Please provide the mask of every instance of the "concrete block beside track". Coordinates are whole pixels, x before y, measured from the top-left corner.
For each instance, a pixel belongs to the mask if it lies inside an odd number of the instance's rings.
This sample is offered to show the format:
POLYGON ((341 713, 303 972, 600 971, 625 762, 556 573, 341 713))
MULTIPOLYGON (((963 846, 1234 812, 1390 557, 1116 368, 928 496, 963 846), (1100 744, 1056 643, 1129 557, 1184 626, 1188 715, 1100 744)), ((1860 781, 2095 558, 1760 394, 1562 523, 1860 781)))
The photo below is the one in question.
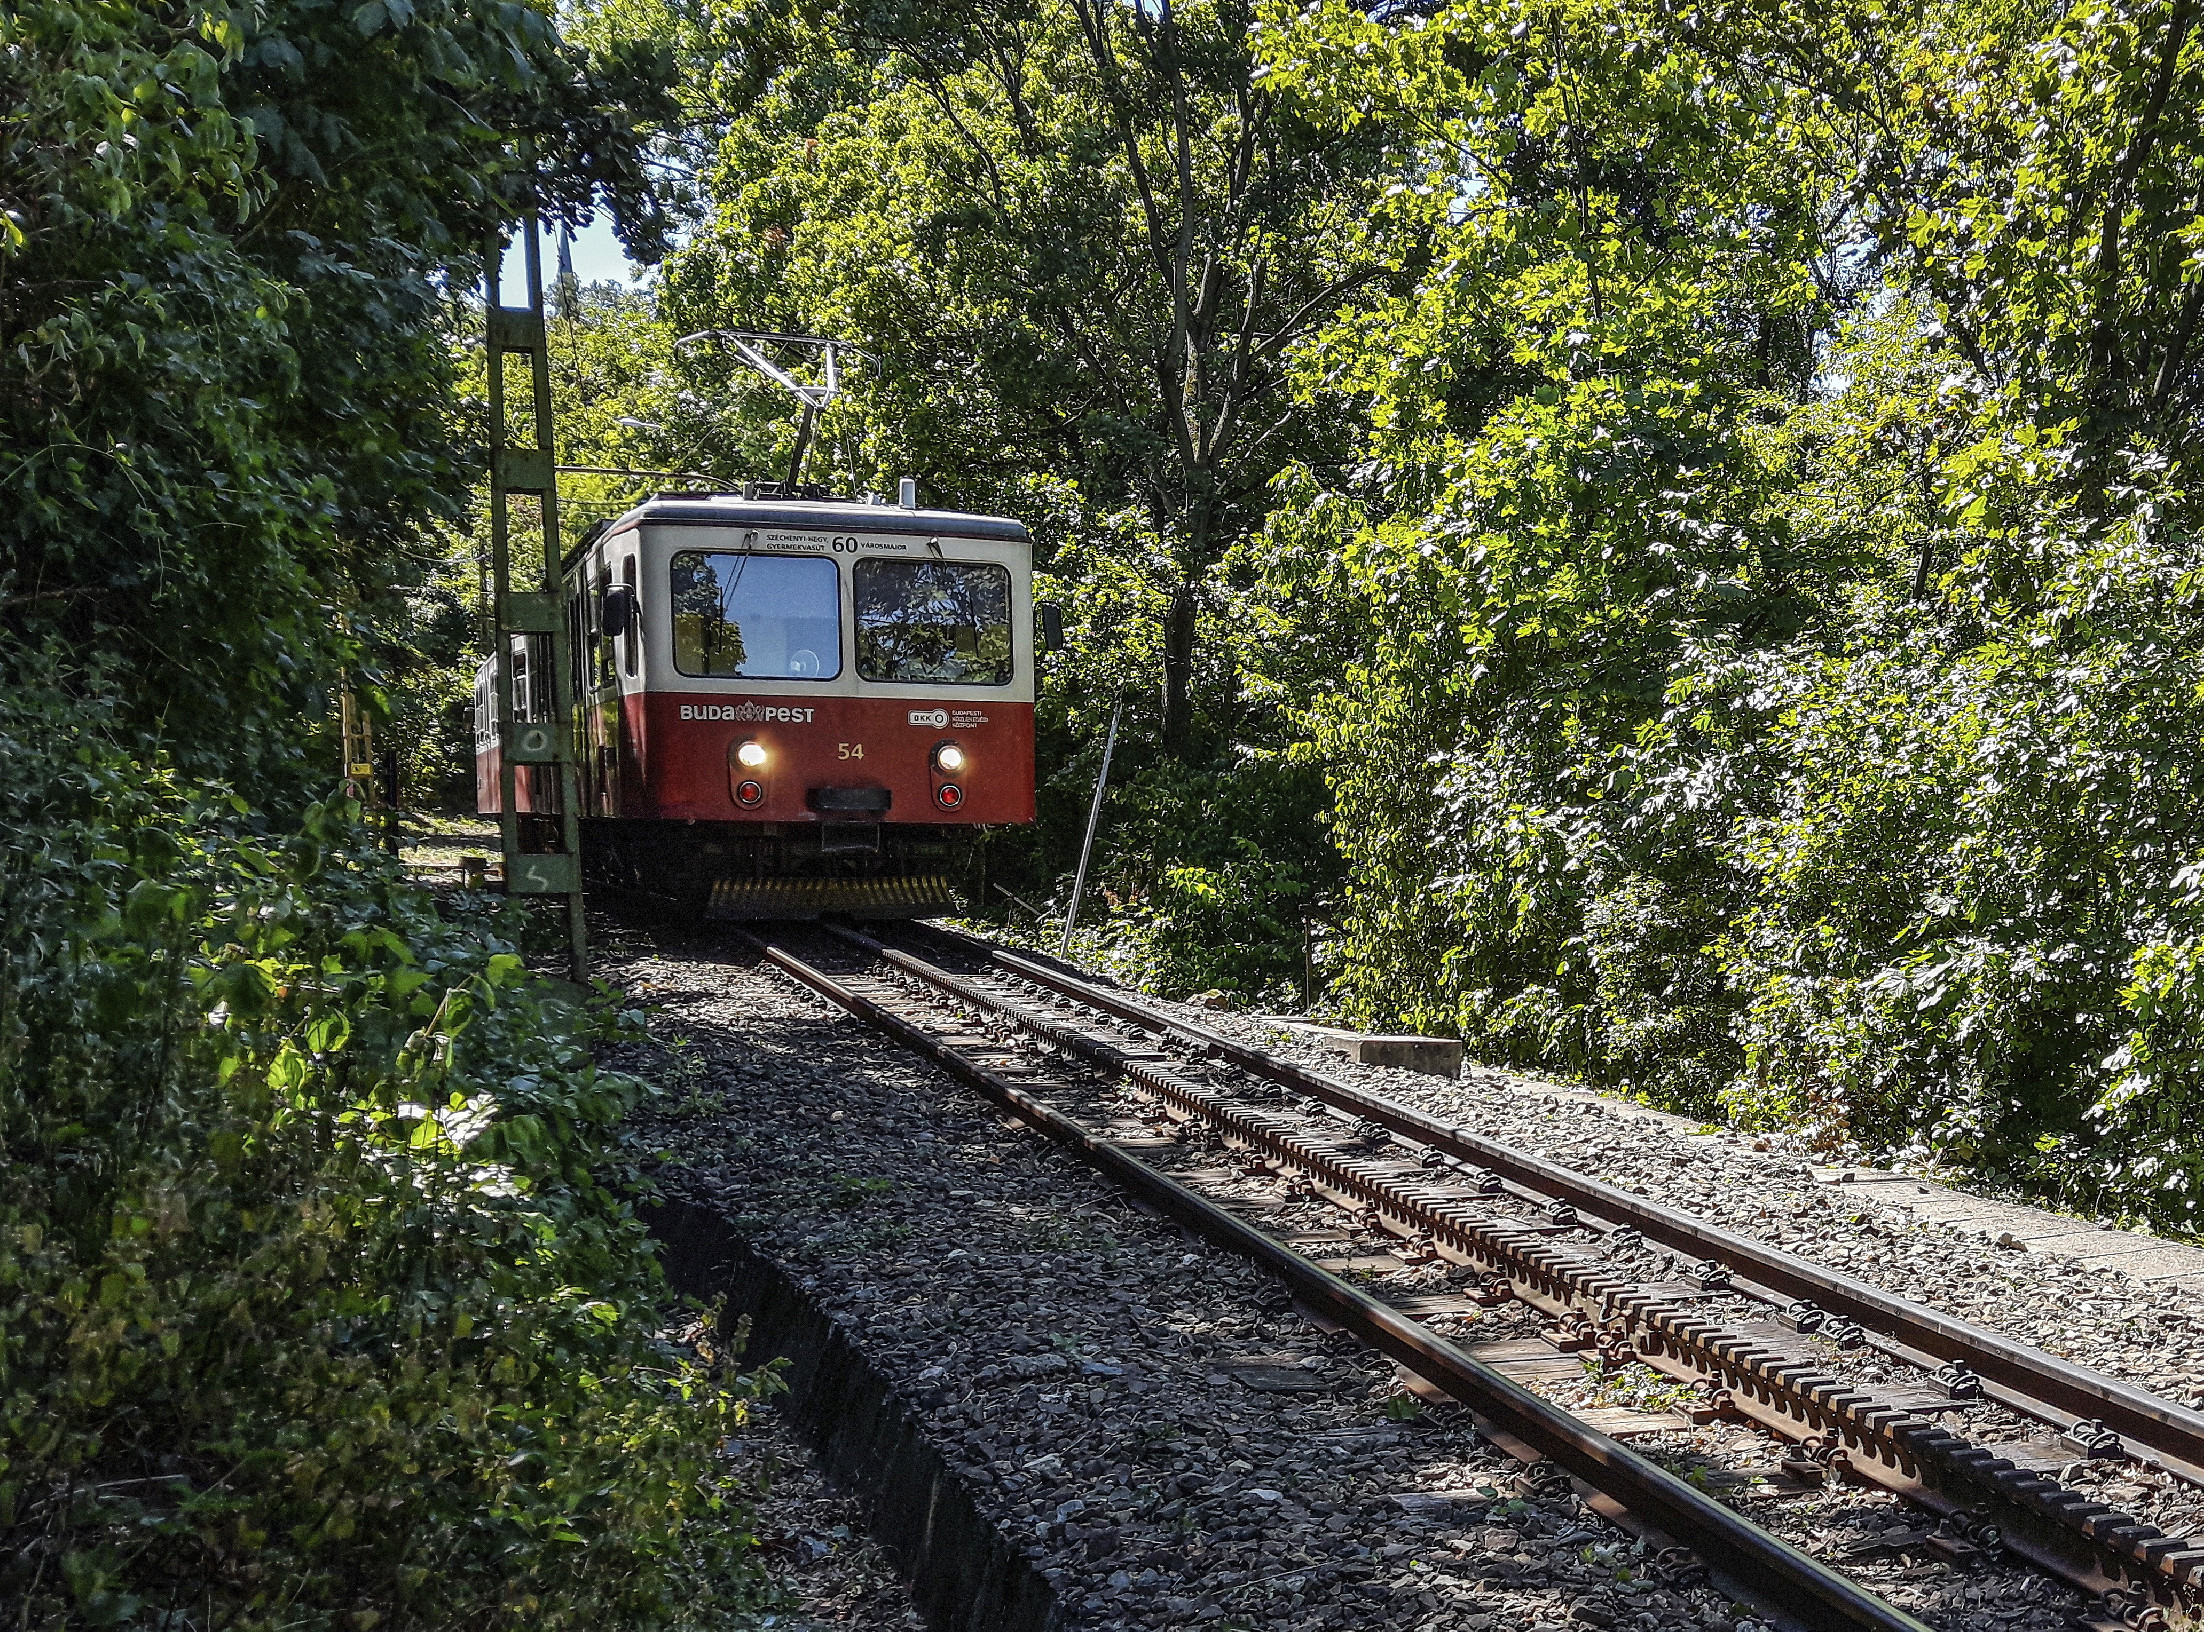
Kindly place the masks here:
POLYGON ((1357 1064, 1402 1070, 1453 1079, 1460 1075, 1465 1049, 1460 1040, 1407 1034, 1368 1034, 1298 1022, 1288 1022, 1290 1028, 1319 1048, 1357 1064))

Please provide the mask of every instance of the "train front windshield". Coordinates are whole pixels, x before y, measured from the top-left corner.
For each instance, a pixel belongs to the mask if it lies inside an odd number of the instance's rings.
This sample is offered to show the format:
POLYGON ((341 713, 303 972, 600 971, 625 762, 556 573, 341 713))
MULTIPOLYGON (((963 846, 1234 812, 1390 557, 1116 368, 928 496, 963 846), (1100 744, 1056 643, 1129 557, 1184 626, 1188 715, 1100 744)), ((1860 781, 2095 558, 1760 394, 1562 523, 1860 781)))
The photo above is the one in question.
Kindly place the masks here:
POLYGON ((838 566, 831 560, 818 557, 687 551, 676 553, 670 563, 675 665, 685 675, 709 677, 833 679, 842 669, 838 566))
POLYGON ((1013 671, 1009 572, 999 564, 930 560, 871 558, 858 561, 853 573, 858 672, 867 681, 959 685, 1002 685, 1011 682, 1013 671))

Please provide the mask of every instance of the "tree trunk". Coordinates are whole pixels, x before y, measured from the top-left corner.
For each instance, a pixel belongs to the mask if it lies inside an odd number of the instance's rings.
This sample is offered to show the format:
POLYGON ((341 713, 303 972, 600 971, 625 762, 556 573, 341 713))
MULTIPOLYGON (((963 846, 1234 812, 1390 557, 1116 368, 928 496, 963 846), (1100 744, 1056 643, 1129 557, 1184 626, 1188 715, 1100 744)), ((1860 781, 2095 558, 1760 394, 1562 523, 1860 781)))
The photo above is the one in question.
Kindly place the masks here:
POLYGON ((1196 610, 1193 587, 1182 583, 1175 591, 1164 619, 1164 683, 1162 745, 1167 754, 1182 761, 1188 758, 1192 743, 1191 679, 1195 644, 1196 610))

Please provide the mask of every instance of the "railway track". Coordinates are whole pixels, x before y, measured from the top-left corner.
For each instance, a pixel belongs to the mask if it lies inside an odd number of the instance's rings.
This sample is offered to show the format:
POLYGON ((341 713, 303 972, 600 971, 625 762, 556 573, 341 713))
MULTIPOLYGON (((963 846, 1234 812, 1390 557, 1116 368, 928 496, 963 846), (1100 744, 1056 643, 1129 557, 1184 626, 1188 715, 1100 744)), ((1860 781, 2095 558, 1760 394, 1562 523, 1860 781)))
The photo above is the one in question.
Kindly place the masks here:
POLYGON ((1667 1540, 1685 1539, 1710 1568, 1798 1625, 1839 1628, 1920 1626, 1826 1560, 1808 1557, 1536 1389, 1560 1355, 1600 1368, 1643 1364, 1685 1389, 1684 1418, 1748 1423, 1785 1444, 1784 1476, 1798 1485, 1876 1486, 1913 1507, 1921 1523, 1881 1533, 1872 1546, 1962 1564, 1989 1556, 2019 1557, 2093 1596, 2083 1627, 2145 1629, 2178 1626, 2204 1606, 2204 1538, 2182 1537, 2071 1489, 2061 1473, 2122 1457, 2189 1481, 2204 1475, 2204 1417, 2173 1403, 1527 1154, 1181 1020, 1042 961, 958 937, 931 957, 847 931, 825 930, 805 957, 787 933, 748 938, 782 972, 974 1087, 1028 1126, 1070 1148, 1156 1209, 1278 1275, 1308 1309, 1368 1340, 1426 1386, 1465 1403, 1492 1440, 1530 1465, 1526 1479, 1563 1469, 1607 1516, 1667 1540), (1372 1295, 1249 1220, 1246 1183, 1292 1187, 1386 1233, 1403 1257, 1451 1263, 1472 1278, 1466 1290, 1398 1305, 1372 1295), (1182 1139, 1212 1142, 1238 1164, 1237 1184, 1188 1184, 1143 1156, 1168 1142, 1101 1095, 1115 1088, 1182 1139), (1547 1320, 1544 1345, 1456 1343, 1433 1329, 1450 1311, 1522 1304, 1547 1320))

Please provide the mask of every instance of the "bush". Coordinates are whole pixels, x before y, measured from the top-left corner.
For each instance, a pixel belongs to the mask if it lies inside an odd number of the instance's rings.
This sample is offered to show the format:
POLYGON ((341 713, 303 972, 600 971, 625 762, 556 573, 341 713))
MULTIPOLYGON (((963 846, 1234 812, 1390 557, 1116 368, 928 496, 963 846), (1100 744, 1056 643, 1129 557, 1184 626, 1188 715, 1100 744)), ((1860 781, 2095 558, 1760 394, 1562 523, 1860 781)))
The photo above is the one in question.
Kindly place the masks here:
POLYGON ((1754 874, 1754 897, 1720 948, 1730 982, 1745 1001, 1738 1027, 1753 1067, 1725 1096, 1739 1117, 1765 1125, 1808 1124, 1826 1138, 1952 1160, 2025 1181, 2076 1206, 2125 1212, 2191 1231, 2204 1224, 2204 1151, 2196 987, 2198 744, 2204 728, 2194 677, 2204 632, 2197 543, 2179 535, 2092 547, 2057 539, 2038 606, 2005 614, 1983 639, 1967 645, 1879 640, 1803 670, 1765 756, 1784 790, 1777 814, 1740 828, 1737 853, 1754 874))
POLYGON ((157 758, 127 752, 99 708, 19 688, 0 700, 0 1503, 12 1547, 0 1570, 23 1625, 272 1627, 682 1625, 746 1600, 758 1578, 744 1504, 714 1470, 718 1443, 755 1394, 755 1379, 717 1379, 657 1337, 660 1285, 644 1233, 626 1205, 615 1127, 643 1085, 593 1067, 589 1039, 625 1024, 604 1005, 562 1002, 532 977, 490 919, 439 913, 372 853, 347 805, 316 806, 292 834, 270 835, 240 798, 180 782, 157 758))
POLYGON ((1307 890, 1293 864, 1252 856, 1216 867, 1165 867, 1146 896, 1125 903, 1108 923, 1080 936, 1083 956, 1144 989, 1175 998, 1216 990, 1243 1006, 1300 1007, 1300 974, 1283 963, 1301 945, 1307 890))

